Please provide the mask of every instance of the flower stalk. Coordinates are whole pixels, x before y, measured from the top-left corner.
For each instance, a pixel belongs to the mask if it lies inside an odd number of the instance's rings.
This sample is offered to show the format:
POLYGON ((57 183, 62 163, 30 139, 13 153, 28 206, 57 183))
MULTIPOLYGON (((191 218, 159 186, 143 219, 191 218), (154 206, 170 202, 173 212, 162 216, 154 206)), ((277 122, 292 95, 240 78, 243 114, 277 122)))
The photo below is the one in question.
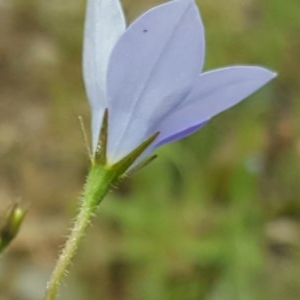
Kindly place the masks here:
POLYGON ((44 300, 52 300, 56 299, 58 290, 63 279, 77 250, 79 244, 84 236, 89 224, 99 205, 107 193, 112 185, 118 177, 115 171, 96 164, 92 165, 92 166, 86 182, 85 189, 81 201, 81 205, 73 227, 70 234, 60 255, 47 286, 45 297, 44 300))
MULTIPOLYGON (((74 256, 75 256, 78 246, 85 234, 90 222, 101 202, 112 187, 134 163, 138 158, 149 146, 156 138, 159 133, 157 133, 145 140, 144 142, 118 162, 110 166, 107 162, 106 151, 108 120, 108 110, 105 110, 105 113, 103 117, 102 126, 100 134, 99 145, 92 161, 91 160, 92 166, 86 181, 86 183, 81 201, 81 205, 73 227, 62 251, 59 257, 46 288, 45 300, 55 300, 57 295, 58 290, 74 256)), ((136 166, 139 167, 140 163, 136 166)))

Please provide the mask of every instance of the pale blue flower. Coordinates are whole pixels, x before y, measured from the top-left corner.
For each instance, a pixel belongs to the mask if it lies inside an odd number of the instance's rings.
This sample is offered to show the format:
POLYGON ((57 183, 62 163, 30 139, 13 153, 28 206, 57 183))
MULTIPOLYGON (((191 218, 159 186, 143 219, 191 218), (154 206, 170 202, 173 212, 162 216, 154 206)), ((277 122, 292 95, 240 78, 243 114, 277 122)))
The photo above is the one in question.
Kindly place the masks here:
POLYGON ((205 45, 203 24, 194 0, 173 0, 147 11, 126 29, 122 10, 118 0, 89 0, 86 21, 84 51, 84 77, 88 96, 92 112, 92 130, 93 150, 96 151, 103 114, 107 107, 109 112, 107 152, 108 163, 114 164, 155 133, 159 132, 158 136, 146 151, 148 155, 157 147, 184 137, 199 129, 203 124, 216 115, 241 101, 270 81, 276 74, 264 68, 256 66, 234 66, 201 73, 204 63, 205 45))

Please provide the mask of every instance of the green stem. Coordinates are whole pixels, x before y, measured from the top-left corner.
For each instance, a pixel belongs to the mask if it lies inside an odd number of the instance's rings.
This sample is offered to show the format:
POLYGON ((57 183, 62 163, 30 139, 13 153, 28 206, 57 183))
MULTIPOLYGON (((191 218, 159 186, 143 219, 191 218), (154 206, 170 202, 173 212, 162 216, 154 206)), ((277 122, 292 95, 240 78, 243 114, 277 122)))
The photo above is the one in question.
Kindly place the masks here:
POLYGON ((91 219, 96 211, 97 208, 102 200, 108 192, 112 184, 118 177, 117 173, 113 170, 104 168, 98 165, 93 165, 88 176, 83 196, 81 202, 81 206, 70 234, 60 255, 52 274, 48 283, 44 300, 55 300, 57 295, 58 290, 74 256, 80 242, 84 236, 91 219))

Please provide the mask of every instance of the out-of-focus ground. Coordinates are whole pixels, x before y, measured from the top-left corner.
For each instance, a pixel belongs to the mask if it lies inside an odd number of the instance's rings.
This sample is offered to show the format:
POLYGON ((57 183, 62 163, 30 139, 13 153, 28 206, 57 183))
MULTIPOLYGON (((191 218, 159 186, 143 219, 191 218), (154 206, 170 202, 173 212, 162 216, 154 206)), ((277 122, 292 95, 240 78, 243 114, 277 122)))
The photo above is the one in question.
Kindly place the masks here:
MULTIPOLYGON (((69 300, 178 300, 300 300, 300 121, 300 34, 300 0, 224 0, 218 1, 198 0, 206 27, 207 49, 205 69, 234 64, 260 64, 277 71, 280 77, 237 107, 218 116, 195 135, 159 150, 158 160, 135 176, 128 179, 105 200, 81 247, 70 274, 63 287, 60 299, 69 300)), ((20 198, 29 211, 21 231, 7 253, 0 258, 0 300, 40 300, 49 275, 77 208, 77 201, 88 170, 88 162, 77 116, 81 114, 89 127, 89 111, 82 82, 81 67, 82 33, 85 1, 0 0, 0 210, 2 217, 8 205, 20 198)), ((125 8, 129 21, 146 8, 153 6, 154 1, 140 1, 126 0, 125 8)))

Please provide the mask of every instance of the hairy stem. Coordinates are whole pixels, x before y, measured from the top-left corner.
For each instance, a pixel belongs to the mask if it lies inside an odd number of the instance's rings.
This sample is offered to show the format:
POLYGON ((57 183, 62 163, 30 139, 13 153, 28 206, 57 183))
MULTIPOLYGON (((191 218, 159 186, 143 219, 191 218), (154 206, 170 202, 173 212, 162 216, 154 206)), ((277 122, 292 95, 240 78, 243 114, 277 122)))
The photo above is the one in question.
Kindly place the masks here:
POLYGON ((112 183, 116 180, 117 176, 116 172, 110 169, 106 169, 98 165, 93 165, 87 179, 84 192, 81 201, 81 205, 73 227, 70 234, 60 255, 47 285, 45 296, 45 300, 56 300, 58 290, 74 256, 75 255, 80 242, 84 236, 90 222, 97 208, 102 200, 108 192, 112 183))

